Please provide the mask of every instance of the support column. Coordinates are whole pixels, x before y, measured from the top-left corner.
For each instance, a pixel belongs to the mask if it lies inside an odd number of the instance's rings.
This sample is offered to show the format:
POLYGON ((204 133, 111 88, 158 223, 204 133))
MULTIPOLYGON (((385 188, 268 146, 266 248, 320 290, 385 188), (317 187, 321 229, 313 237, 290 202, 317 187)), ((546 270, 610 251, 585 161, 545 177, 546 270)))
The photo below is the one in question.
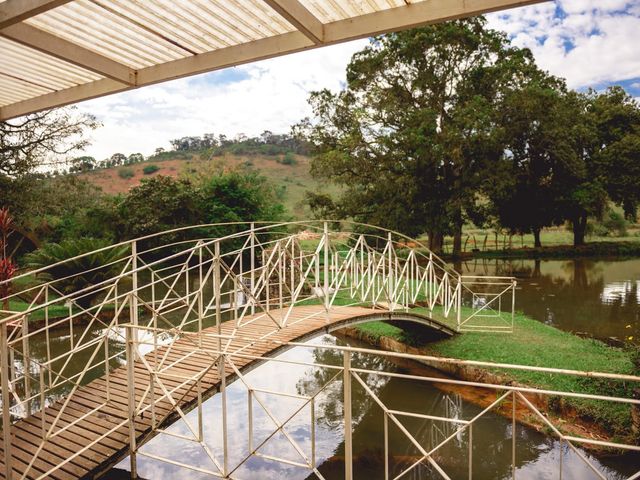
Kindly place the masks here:
POLYGON ((4 321, 0 327, 0 364, 2 408, 2 424, 3 439, 5 474, 5 479, 12 480, 12 454, 10 428, 11 423, 10 412, 10 406, 11 398, 10 393, 9 370, 9 359, 8 344, 7 325, 4 321))
POLYGON ((343 402, 344 418, 345 472, 345 480, 353 480, 353 461, 352 428, 352 413, 351 370, 351 352, 344 350, 343 367, 343 383, 344 395, 343 402))
POLYGON ((325 309, 328 313, 330 307, 329 302, 329 262, 330 264, 329 255, 329 244, 328 225, 325 221, 323 226, 324 232, 323 236, 324 240, 324 285, 323 289, 324 297, 324 303, 325 309))
POLYGON ((135 340, 138 334, 132 330, 136 327, 126 326, 126 351, 127 373, 128 402, 129 436, 129 449, 131 476, 132 479, 137 479, 136 439, 135 420, 136 412, 135 383, 135 370, 134 366, 135 358, 135 340))

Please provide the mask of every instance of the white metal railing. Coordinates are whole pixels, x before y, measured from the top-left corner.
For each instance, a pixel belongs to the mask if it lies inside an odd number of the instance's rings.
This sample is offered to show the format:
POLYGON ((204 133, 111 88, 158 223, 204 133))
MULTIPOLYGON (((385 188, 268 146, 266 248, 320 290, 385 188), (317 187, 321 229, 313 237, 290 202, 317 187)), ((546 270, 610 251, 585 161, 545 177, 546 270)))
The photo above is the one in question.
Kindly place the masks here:
MULTIPOLYGON (((640 383, 640 376, 463 360, 335 345, 274 341, 275 345, 311 349, 334 350, 342 354, 342 365, 307 362, 202 346, 201 333, 184 334, 191 339, 186 348, 189 352, 209 355, 211 361, 190 377, 185 377, 176 363, 176 372, 145 361, 141 347, 144 342, 135 341, 137 326, 127 325, 128 359, 143 361, 151 383, 150 392, 159 386, 164 394, 151 398, 151 394, 144 396, 130 412, 129 431, 135 431, 136 418, 146 413, 151 415, 153 432, 139 444, 132 436, 129 452, 131 471, 135 479, 138 457, 144 457, 219 478, 240 478, 237 471, 252 458, 259 457, 307 469, 321 480, 326 478, 318 469, 316 430, 316 401, 333 383, 342 382, 342 399, 344 422, 344 477, 348 480, 359 478, 354 469, 353 432, 358 422, 353 417, 353 389, 357 388, 383 411, 383 425, 384 479, 401 479, 421 465, 429 465, 442 480, 452 478, 438 459, 439 453, 456 439, 466 437, 468 470, 465 478, 472 479, 474 474, 474 426, 491 412, 501 411, 511 422, 510 442, 511 478, 516 478, 517 454, 517 430, 524 415, 531 415, 529 422, 536 423, 572 451, 596 477, 606 480, 607 476, 588 457, 580 447, 588 446, 608 449, 615 452, 640 452, 640 445, 597 438, 590 434, 580 435, 566 431, 567 422, 549 415, 541 405, 547 405, 550 399, 574 399, 614 403, 636 409, 640 408, 640 399, 612 395, 536 388, 514 384, 495 384, 461 380, 433 375, 395 372, 352 366, 352 357, 363 354, 390 359, 414 360, 442 367, 453 365, 479 367, 495 370, 539 372, 551 375, 582 377, 588 382, 607 381, 630 385, 629 393, 640 383), (145 442, 154 435, 178 435, 160 426, 165 419, 156 415, 154 408, 158 402, 176 402, 185 386, 200 390, 199 381, 213 368, 217 369, 222 380, 219 389, 221 408, 215 418, 203 419, 202 402, 198 402, 198 415, 190 420, 184 411, 178 412, 191 433, 180 438, 199 444, 215 469, 207 469, 154 453, 144 448, 145 442), (482 407, 479 413, 463 415, 456 410, 454 415, 428 413, 393 408, 375 392, 375 385, 380 382, 372 379, 395 378, 444 386, 457 386, 489 389, 495 392, 495 400, 482 407), (328 371, 327 377, 313 391, 298 394, 255 386, 237 364, 255 361, 308 367, 328 371), (237 442, 232 456, 226 441, 229 431, 244 431, 245 420, 239 425, 229 425, 229 420, 237 417, 230 414, 227 404, 227 386, 224 370, 233 372, 247 394, 247 447, 238 459, 237 442), (407 466, 396 466, 392 473, 390 461, 389 425, 400 430, 408 443, 419 453, 419 458, 407 466), (402 421, 403 417, 427 420, 435 427, 445 424, 449 428, 437 428, 439 438, 435 445, 425 447, 402 421), (287 424, 307 408, 310 412, 307 433, 310 438, 310 446, 306 447, 286 431, 287 424), (295 460, 264 453, 269 443, 280 432, 299 457, 295 460), (260 394, 301 400, 289 413, 276 415, 260 394), (205 441, 205 427, 212 424, 221 425, 223 442, 221 451, 217 456, 205 441), (254 407, 265 414, 272 424, 272 430, 262 433, 260 442, 254 442, 254 407), (172 388, 166 380, 179 378, 182 383, 172 388)), ((563 454, 561 447, 557 465, 558 478, 564 477, 563 454)), ((628 480, 640 479, 640 464, 638 471, 628 476, 628 480)), ((130 368, 128 382, 133 383, 137 374, 130 368)), ((230 337, 208 334, 209 339, 216 337, 223 341, 230 337)))
POLYGON ((46 407, 56 400, 60 405, 52 419, 41 416, 40 444, 27 469, 31 469, 46 442, 108 405, 112 397, 111 372, 125 363, 127 357, 124 325, 136 325, 135 336, 142 335, 143 327, 166 330, 162 336, 154 335, 148 351, 157 350, 158 345, 169 344, 156 365, 167 367, 173 346, 171 337, 216 325, 219 334, 222 322, 232 321, 236 332, 256 321, 256 313, 269 318, 275 330, 286 327, 296 306, 320 303, 328 313, 335 305, 366 305, 400 312, 422 305, 432 317, 460 330, 512 331, 515 282, 507 277, 464 278, 421 244, 397 233, 367 225, 344 222, 338 232, 328 229, 337 222, 229 223, 177 229, 102 248, 47 267, 23 273, 11 281, 11 293, 4 299, 22 308, 0 312, 0 393, 6 473, 10 477, 11 438, 9 425, 46 407), (72 422, 60 421, 79 388, 98 376, 106 379, 105 401, 72 422), (111 252, 108 265, 88 261, 93 256, 111 252), (213 236, 207 231, 226 229, 226 234, 213 236), (83 271, 73 271, 70 265, 87 265, 83 271), (509 296, 511 305, 502 301, 509 296))

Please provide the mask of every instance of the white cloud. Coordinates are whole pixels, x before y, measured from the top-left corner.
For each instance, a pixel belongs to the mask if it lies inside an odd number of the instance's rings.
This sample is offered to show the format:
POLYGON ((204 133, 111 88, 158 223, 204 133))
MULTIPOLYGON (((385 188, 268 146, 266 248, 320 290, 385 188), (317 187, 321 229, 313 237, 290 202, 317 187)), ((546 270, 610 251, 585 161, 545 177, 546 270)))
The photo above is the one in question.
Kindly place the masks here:
POLYGON ((554 74, 566 78, 569 86, 573 88, 595 87, 640 77, 640 57, 637 53, 638 32, 640 32, 640 14, 635 3, 627 0, 562 0, 556 3, 546 3, 531 7, 525 7, 489 16, 490 26, 506 31, 516 45, 530 48, 540 66, 554 74))
POLYGON ((362 40, 268 60, 236 68, 235 76, 241 79, 220 84, 209 81, 206 75, 174 81, 85 102, 79 108, 96 115, 105 125, 93 133, 93 143, 87 152, 100 160, 118 151, 127 154, 134 152, 150 153, 158 146, 167 147, 170 139, 188 135, 199 135, 210 132, 232 135, 240 133, 256 135, 267 129, 276 132, 287 132, 292 124, 311 114, 307 101, 309 92, 323 88, 338 89, 345 80, 345 68, 352 54, 362 48, 366 41, 362 40))
MULTIPOLYGON (((100 160, 116 152, 149 154, 158 146, 167 146, 170 139, 188 135, 199 135, 210 132, 232 135, 239 133, 255 135, 266 129, 285 133, 293 123, 310 114, 307 98, 310 91, 323 88, 338 89, 344 80, 346 66, 352 54, 363 47, 365 40, 348 43, 263 61, 229 70, 171 82, 86 102, 80 106, 83 110, 96 114, 105 125, 93 134, 93 145, 86 151, 100 160)), ((640 79, 640 55, 636 54, 640 26, 640 2, 625 0, 560 0, 556 3, 548 2, 488 15, 490 26, 505 31, 516 45, 530 48, 542 68, 567 79, 571 88, 601 87, 609 83, 640 79)))

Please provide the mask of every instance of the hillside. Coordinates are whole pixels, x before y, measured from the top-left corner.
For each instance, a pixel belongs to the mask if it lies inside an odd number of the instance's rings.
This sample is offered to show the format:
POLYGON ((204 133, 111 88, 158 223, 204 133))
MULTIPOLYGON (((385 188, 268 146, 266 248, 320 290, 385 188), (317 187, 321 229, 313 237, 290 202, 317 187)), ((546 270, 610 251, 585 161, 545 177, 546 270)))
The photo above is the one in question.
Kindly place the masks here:
POLYGON ((296 164, 286 165, 278 162, 279 156, 267 155, 233 155, 229 154, 209 160, 205 160, 195 155, 188 159, 173 158, 165 153, 165 159, 159 160, 150 160, 130 165, 99 169, 83 173, 78 175, 102 189, 105 193, 112 194, 125 193, 131 188, 139 184, 141 179, 161 175, 176 177, 182 174, 194 173, 203 170, 213 169, 221 164, 228 168, 245 168, 258 171, 270 181, 281 195, 282 201, 290 215, 297 219, 308 218, 310 213, 304 202, 305 192, 326 190, 335 191, 335 187, 321 184, 310 175, 310 158, 302 155, 295 155, 296 164), (159 169, 154 173, 145 175, 142 170, 150 165, 156 165, 159 169), (126 169, 133 172, 133 176, 124 179, 120 172, 126 169))

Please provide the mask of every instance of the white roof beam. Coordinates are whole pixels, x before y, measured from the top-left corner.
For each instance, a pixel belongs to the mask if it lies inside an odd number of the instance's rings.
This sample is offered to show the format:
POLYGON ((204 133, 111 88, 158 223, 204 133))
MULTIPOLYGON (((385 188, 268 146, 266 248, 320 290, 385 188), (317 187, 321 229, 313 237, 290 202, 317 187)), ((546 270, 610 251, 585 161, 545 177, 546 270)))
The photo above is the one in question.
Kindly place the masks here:
POLYGON ((29 18, 67 3, 72 0, 6 0, 0 3, 0 29, 20 22, 29 18))
POLYGON ((297 0, 264 0, 267 4, 313 42, 315 44, 322 44, 324 41, 324 24, 316 17, 303 5, 297 0))
POLYGON ((479 15, 496 11, 544 2, 549 0, 429 0, 423 2, 415 3, 325 24, 324 29, 326 43, 335 43, 396 31, 418 27, 430 24, 479 15))
POLYGON ((14 41, 99 74, 108 78, 130 85, 134 85, 136 80, 136 74, 134 70, 118 62, 44 31, 23 23, 19 23, 0 30, 0 35, 14 41))
MULTIPOLYGON (((109 78, 55 92, 8 105, 0 108, 0 121, 46 109, 61 106, 126 90, 133 88, 265 59, 333 43, 338 43, 381 33, 400 30, 453 19, 461 18, 504 9, 544 2, 549 0, 431 0, 420 3, 411 4, 353 18, 329 23, 323 25, 324 44, 313 43, 303 31, 295 31, 217 50, 137 70, 137 82, 133 85, 109 78)), ((288 2, 284 0, 268 0, 276 2, 281 6, 288 2)))
POLYGON ((0 121, 50 108, 62 106, 127 90, 164 81, 220 69, 308 49, 314 46, 305 35, 297 31, 258 40, 248 43, 224 48, 195 56, 188 57, 163 64, 138 70, 137 75, 138 81, 136 85, 128 85, 109 79, 105 79, 69 88, 9 105, 0 108, 0 121))

